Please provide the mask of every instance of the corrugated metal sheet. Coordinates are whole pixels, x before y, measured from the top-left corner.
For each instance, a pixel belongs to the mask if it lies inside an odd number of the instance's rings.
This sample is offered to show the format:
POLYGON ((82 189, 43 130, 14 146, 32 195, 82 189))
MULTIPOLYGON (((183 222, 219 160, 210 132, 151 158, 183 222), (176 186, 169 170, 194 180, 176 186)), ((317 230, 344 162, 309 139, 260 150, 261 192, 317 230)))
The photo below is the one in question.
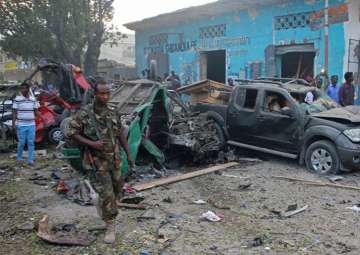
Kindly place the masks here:
POLYGON ((207 18, 220 15, 238 10, 249 8, 254 8, 258 6, 264 5, 268 5, 289 2, 289 0, 220 0, 213 3, 209 3, 209 4, 181 9, 174 12, 159 15, 159 16, 148 18, 141 21, 138 21, 125 24, 124 26, 132 30, 138 31, 152 28, 160 25, 164 27, 165 26, 171 26, 176 25, 182 23, 187 23, 195 20, 207 18))

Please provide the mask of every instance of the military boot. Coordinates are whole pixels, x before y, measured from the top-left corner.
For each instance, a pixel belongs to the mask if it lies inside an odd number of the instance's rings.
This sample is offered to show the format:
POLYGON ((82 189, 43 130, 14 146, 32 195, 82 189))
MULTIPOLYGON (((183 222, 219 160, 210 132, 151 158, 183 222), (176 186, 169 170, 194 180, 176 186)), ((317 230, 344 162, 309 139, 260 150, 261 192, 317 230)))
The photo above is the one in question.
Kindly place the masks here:
POLYGON ((106 222, 106 231, 104 239, 104 242, 108 244, 111 244, 115 242, 115 220, 111 220, 106 222))

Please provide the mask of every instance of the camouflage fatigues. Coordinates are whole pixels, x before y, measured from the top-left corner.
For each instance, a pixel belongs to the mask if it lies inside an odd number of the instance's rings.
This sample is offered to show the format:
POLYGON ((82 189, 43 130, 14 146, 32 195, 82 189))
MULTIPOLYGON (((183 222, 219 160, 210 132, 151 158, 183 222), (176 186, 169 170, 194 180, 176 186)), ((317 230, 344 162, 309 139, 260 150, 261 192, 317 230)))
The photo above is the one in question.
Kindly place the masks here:
POLYGON ((103 140, 104 144, 104 149, 100 151, 91 148, 83 147, 83 152, 84 166, 88 169, 96 168, 96 172, 90 179, 93 186, 99 195, 99 206, 101 210, 101 216, 105 221, 114 219, 118 212, 116 202, 121 196, 124 182, 120 170, 121 163, 119 149, 119 140, 118 138, 122 131, 121 124, 112 110, 108 107, 100 107, 94 104, 89 104, 80 110, 71 120, 69 126, 69 131, 68 135, 71 136, 78 134, 92 141, 103 140))

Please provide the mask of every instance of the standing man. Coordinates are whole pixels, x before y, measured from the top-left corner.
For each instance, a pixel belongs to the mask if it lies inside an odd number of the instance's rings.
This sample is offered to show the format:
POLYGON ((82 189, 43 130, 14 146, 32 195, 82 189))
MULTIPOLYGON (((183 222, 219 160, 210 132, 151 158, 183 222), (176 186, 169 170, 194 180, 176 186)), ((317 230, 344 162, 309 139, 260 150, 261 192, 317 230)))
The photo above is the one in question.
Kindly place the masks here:
POLYGON ((228 86, 232 86, 232 88, 235 84, 234 85, 234 80, 232 78, 228 78, 228 86))
POLYGON ((181 87, 181 84, 179 76, 174 72, 176 71, 171 71, 170 77, 169 75, 166 79, 166 81, 170 82, 170 86, 167 88, 170 90, 175 90, 181 87))
POLYGON ((12 124, 13 130, 16 130, 18 139, 17 154, 17 162, 22 162, 23 156, 23 152, 25 144, 27 144, 28 150, 28 159, 27 163, 32 166, 34 165, 35 132, 36 130, 35 123, 35 116, 38 116, 38 112, 37 110, 39 106, 35 98, 31 97, 30 92, 30 81, 24 81, 20 87, 20 91, 21 95, 15 97, 12 108, 13 108, 12 124))
POLYGON ((327 89, 327 95, 331 98, 336 102, 339 104, 339 94, 340 86, 338 86, 338 77, 337 75, 333 75, 332 77, 331 75, 331 82, 327 89))
POLYGON ((180 79, 179 76, 175 73, 176 72, 172 70, 170 74, 166 79, 166 81, 168 81, 180 83, 180 79))
POLYGON ((107 104, 110 97, 110 88, 103 78, 97 78, 95 85, 95 98, 94 103, 88 105, 81 109, 71 120, 69 126, 69 137, 78 142, 82 147, 84 154, 84 158, 89 168, 93 170, 93 174, 90 179, 99 196, 97 207, 99 215, 106 223, 106 233, 104 239, 104 243, 113 243, 115 240, 115 220, 118 213, 117 200, 121 199, 124 181, 121 175, 120 145, 124 148, 130 168, 134 167, 130 154, 127 141, 123 133, 123 129, 119 120, 107 104))
POLYGON ((352 105, 354 104, 355 90, 353 83, 352 85, 354 78, 353 79, 353 74, 352 72, 348 72, 344 74, 345 82, 340 89, 339 94, 339 101, 341 106, 345 106, 352 105))

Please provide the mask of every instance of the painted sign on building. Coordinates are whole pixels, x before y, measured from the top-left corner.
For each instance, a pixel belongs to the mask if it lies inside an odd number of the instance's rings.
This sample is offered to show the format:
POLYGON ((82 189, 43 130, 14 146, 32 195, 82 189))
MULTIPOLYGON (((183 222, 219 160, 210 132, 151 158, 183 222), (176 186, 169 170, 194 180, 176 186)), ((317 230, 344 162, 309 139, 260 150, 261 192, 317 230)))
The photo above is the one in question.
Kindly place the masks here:
POLYGON ((250 45, 250 38, 247 36, 242 36, 238 37, 224 37, 220 38, 202 39, 200 41, 200 46, 199 44, 200 49, 217 49, 234 48, 241 46, 250 45))
MULTIPOLYGON (((332 7, 331 6, 328 10, 329 20, 328 18, 329 25, 338 23, 342 23, 348 21, 349 21, 349 17, 348 6, 347 4, 342 4, 332 7)), ((325 25, 325 10, 319 10, 321 11, 314 12, 310 17, 310 26, 313 30, 317 30, 323 28, 325 25)))

